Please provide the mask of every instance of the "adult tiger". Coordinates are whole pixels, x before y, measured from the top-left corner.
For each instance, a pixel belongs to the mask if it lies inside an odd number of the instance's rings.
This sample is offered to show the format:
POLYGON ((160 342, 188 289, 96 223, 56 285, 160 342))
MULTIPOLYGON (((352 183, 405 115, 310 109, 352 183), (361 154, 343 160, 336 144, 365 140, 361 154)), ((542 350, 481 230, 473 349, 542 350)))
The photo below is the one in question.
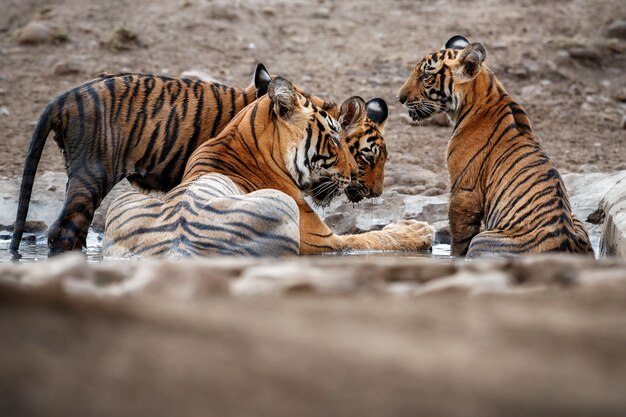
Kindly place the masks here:
POLYGON ((452 255, 472 258, 486 256, 499 256, 510 257, 523 254, 557 251, 594 255, 585 227, 572 213, 563 181, 533 134, 528 117, 520 105, 507 93, 491 71, 483 62, 486 57, 486 49, 481 43, 471 43, 461 36, 455 36, 448 41, 443 49, 427 55, 420 60, 398 93, 398 98, 414 120, 421 120, 437 113, 446 113, 455 123, 452 135, 447 147, 447 161, 451 184, 449 219, 452 237, 452 255), (484 230, 480 231, 482 222, 484 230))
MULTIPOLYGON (((219 133, 239 110, 259 96, 265 94, 271 77, 263 65, 257 64, 252 85, 244 89, 227 86, 217 83, 139 74, 104 75, 64 93, 51 102, 42 114, 32 137, 25 164, 13 237, 10 246, 11 251, 18 251, 24 228, 37 166, 46 140, 51 130, 55 131, 55 140, 63 153, 68 177, 65 202, 59 217, 48 230, 48 243, 52 253, 81 248, 85 243, 87 232, 95 210, 114 185, 126 177, 138 189, 168 191, 180 182, 185 164, 191 153, 203 142, 219 133)), ((315 103, 332 112, 339 112, 336 104, 306 95, 315 103)))
MULTIPOLYGON (((322 221, 305 201, 304 194, 310 195, 317 205, 325 205, 349 185, 358 168, 341 135, 338 123, 325 111, 297 92, 289 81, 278 77, 269 83, 268 94, 242 110, 221 134, 203 144, 190 156, 181 185, 160 199, 148 198, 137 193, 127 193, 113 202, 107 216, 105 231, 104 253, 108 256, 160 256, 165 255, 235 253, 282 255, 297 252, 304 254, 352 250, 416 250, 431 247, 432 228, 425 223, 408 221, 377 231, 358 235, 336 236, 322 221), (275 199, 281 204, 262 203, 250 203, 255 195, 275 199), (283 223, 278 221, 280 211, 284 212, 283 223), (292 227, 296 218, 300 233, 292 227), (262 194, 270 189, 273 195, 262 194), (243 209, 240 203, 250 202, 243 209), (234 187, 242 192, 231 192, 234 187)), ((367 112, 365 101, 354 96, 341 106, 341 132, 351 132, 367 112)))

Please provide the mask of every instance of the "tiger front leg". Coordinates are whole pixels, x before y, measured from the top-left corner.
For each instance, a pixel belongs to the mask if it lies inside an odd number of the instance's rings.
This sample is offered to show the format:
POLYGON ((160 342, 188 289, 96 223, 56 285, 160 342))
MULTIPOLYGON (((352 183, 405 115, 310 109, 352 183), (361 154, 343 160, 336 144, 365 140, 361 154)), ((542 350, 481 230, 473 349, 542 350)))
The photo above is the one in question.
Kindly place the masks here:
POLYGON ((467 252, 472 239, 475 236, 480 232, 480 227, 482 219, 482 208, 475 194, 461 191, 452 194, 450 199, 448 213, 451 235, 451 256, 465 256, 467 252))
POLYGON ((317 254, 330 252, 369 251, 415 251, 429 249, 432 245, 434 229, 426 223, 412 220, 405 220, 386 226, 383 230, 354 235, 335 235, 313 211, 305 210, 301 207, 300 216, 300 236, 301 240, 300 255, 311 254, 317 254))
POLYGON ((341 240, 344 246, 344 251, 362 250, 383 251, 418 251, 428 249, 432 246, 432 242, 434 233, 434 228, 427 223, 413 220, 402 220, 386 226, 381 231, 374 231, 356 235, 342 235, 338 236, 341 240))

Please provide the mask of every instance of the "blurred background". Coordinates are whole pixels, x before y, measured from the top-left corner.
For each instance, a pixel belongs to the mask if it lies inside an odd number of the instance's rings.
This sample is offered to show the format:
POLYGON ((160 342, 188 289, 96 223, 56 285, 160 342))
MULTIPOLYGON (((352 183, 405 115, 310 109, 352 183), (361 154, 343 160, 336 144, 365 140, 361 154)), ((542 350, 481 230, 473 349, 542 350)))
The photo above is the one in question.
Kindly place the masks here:
MULTIPOLYGON (((525 105, 537 134, 561 172, 626 169, 626 134, 622 126, 626 108, 626 47, 623 21, 626 17, 626 3, 620 0, 587 1, 583 0, 519 0, 444 1, 400 0, 381 2, 372 0, 320 1, 130 0, 93 1, 73 0, 3 0, 0 21, 0 124, 4 138, 0 142, 0 176, 19 176, 34 123, 47 103, 62 91, 105 72, 131 71, 178 76, 185 71, 196 70, 229 85, 248 85, 256 62, 263 62, 272 73, 281 74, 318 95, 339 101, 353 95, 385 98, 391 107, 385 136, 390 152, 386 186, 395 185, 416 166, 445 174, 444 151, 451 130, 437 126, 414 127, 394 97, 414 64, 425 54, 442 47, 449 37, 458 33, 486 45, 488 52, 487 62, 510 93, 525 105)), ((53 141, 49 141, 39 170, 63 171, 63 162, 53 141)))

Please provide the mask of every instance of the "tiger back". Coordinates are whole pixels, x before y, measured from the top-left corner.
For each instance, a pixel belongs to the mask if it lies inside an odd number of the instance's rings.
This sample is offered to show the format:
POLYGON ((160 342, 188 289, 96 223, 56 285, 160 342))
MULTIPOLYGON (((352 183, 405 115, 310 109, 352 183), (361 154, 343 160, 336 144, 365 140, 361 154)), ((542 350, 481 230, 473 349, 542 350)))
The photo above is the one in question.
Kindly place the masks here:
POLYGON ((446 155, 451 185, 451 193, 448 214, 452 237, 451 255, 471 258, 489 256, 511 257, 525 254, 549 252, 568 252, 594 255, 585 226, 572 213, 565 185, 550 159, 535 138, 527 115, 520 105, 507 93, 489 68, 484 64, 486 49, 482 44, 469 42, 461 36, 455 36, 448 41, 444 49, 427 55, 420 60, 398 93, 398 98, 414 120, 422 120, 436 113, 446 113, 455 123, 452 135, 447 147, 446 155))
POLYGON ((193 182, 179 185, 160 198, 131 191, 119 196, 112 205, 107 215, 105 238, 103 242, 103 255, 108 258, 181 257, 223 255, 256 256, 278 256, 297 255, 299 251, 299 212, 294 200, 278 190, 265 189, 245 194, 227 176, 212 173, 203 175, 193 182), (139 223, 141 228, 132 227, 139 223))

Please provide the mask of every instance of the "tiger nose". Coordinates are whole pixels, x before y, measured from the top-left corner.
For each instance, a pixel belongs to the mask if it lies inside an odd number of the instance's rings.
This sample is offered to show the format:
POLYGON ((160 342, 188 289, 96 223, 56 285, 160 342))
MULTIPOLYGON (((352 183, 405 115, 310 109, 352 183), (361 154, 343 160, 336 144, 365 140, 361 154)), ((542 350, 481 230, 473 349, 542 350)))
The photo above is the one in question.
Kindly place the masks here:
POLYGON ((397 98, 400 103, 404 105, 406 102, 408 97, 405 95, 398 95, 397 98))

